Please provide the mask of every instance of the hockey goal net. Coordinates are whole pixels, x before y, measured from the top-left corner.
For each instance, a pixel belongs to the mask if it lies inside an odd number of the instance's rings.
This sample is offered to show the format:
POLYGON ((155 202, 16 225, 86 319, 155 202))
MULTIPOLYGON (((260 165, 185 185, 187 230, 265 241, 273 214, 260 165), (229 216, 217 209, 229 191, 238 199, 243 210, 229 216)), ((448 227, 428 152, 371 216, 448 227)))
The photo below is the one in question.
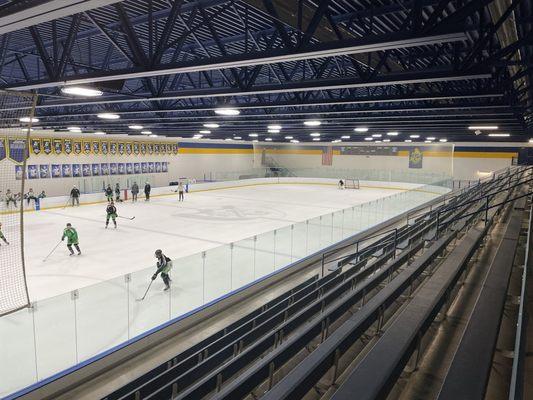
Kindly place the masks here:
POLYGON ((346 178, 345 180, 344 178, 345 188, 346 189, 358 189, 360 188, 360 184, 358 179, 350 179, 346 178))

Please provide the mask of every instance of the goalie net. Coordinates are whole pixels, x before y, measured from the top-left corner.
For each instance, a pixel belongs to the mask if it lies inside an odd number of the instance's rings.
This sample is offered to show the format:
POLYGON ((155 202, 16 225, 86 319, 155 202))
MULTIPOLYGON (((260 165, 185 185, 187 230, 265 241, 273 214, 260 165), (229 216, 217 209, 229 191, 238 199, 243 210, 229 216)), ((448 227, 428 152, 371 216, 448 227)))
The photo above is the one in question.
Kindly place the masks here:
POLYGON ((350 179, 346 178, 345 177, 344 182, 345 189, 359 189, 360 187, 359 180, 357 179, 350 179))

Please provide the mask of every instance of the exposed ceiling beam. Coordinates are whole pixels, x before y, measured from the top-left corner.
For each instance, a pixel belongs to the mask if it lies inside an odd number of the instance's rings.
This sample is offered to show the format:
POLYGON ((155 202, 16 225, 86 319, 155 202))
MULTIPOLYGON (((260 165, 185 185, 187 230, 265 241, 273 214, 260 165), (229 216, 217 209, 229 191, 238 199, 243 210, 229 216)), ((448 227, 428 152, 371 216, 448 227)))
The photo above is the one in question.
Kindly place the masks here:
POLYGON ((451 32, 427 36, 405 32, 391 35, 369 36, 362 39, 352 39, 331 43, 319 43, 302 48, 296 52, 292 49, 283 49, 234 55, 226 57, 218 57, 185 63, 167 64, 148 69, 139 67, 102 73, 95 73, 82 76, 50 81, 48 80, 17 84, 4 88, 16 90, 30 90, 67 85, 79 85, 118 80, 153 77, 176 74, 252 66, 304 60, 359 53, 366 53, 390 49, 407 48, 441 43, 461 41, 466 40, 465 32, 451 32))
POLYGON ((33 6, 23 2, 14 2, 13 6, 6 7, 0 11, 0 34, 18 30, 42 23, 76 14, 82 12, 120 2, 124 0, 48 0, 33 6))

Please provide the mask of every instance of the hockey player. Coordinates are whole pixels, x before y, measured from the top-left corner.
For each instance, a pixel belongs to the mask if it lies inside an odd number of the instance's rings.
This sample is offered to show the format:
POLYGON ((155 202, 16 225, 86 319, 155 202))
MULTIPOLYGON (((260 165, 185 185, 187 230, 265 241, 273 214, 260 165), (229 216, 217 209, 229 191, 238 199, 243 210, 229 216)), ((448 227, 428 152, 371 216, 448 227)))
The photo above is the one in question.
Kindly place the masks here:
POLYGON ((139 192, 139 187, 137 183, 135 182, 134 182, 131 189, 132 197, 132 202, 136 202, 137 201, 137 197, 139 192))
POLYGON ((342 190, 342 188, 343 190, 345 185, 343 180, 341 180, 343 179, 339 180, 338 184, 338 188, 342 190))
POLYGON ((106 197, 108 202, 112 202, 113 200, 113 191, 110 184, 108 184, 107 188, 104 190, 105 194, 106 197))
POLYGON ((184 186, 182 181, 179 181, 178 184, 178 194, 179 196, 178 201, 180 202, 184 200, 184 186))
POLYGON ((32 188, 31 187, 25 197, 27 199, 27 203, 28 207, 30 205, 30 201, 33 200, 35 207, 35 203, 37 199, 34 192, 32 188))
POLYGON ((118 184, 117 182, 114 190, 116 198, 115 199, 116 202, 120 202, 121 201, 120 196, 120 188, 119 183, 118 184))
POLYGON ((17 204, 16 197, 11 191, 12 190, 8 189, 5 194, 6 208, 10 209, 9 208, 9 206, 11 202, 13 203, 15 208, 17 208, 17 204))
POLYGON ((2 225, 0 222, 0 238, 5 244, 9 245, 9 243, 6 239, 2 231, 2 225))
POLYGON ((157 266, 156 264, 157 269, 156 273, 152 276, 152 280, 156 279, 158 274, 161 273, 161 277, 165 285, 165 291, 170 290, 170 284, 171 280, 169 274, 172 267, 172 263, 171 259, 162 253, 162 250, 158 249, 155 253, 155 257, 157 258, 157 266))
POLYGON ((144 188, 145 197, 145 201, 149 201, 150 199, 151 186, 150 185, 147 181, 144 188))
POLYGON ((109 222, 110 219, 112 219, 116 230, 117 226, 116 220, 117 216, 117 210, 114 204, 113 200, 111 200, 107 206, 106 209, 106 214, 107 212, 106 219, 106 223, 105 228, 107 229, 109 222))
POLYGON ((72 202, 72 206, 76 205, 78 206, 80 205, 79 201, 80 193, 79 189, 74 185, 70 193, 71 200, 72 202))
POLYGON ((71 223, 67 223, 62 236, 61 240, 64 241, 65 237, 68 239, 67 244, 67 248, 68 248, 70 252, 70 256, 74 255, 74 250, 73 252, 72 246, 74 246, 78 252, 78 255, 81 255, 81 251, 79 246, 79 242, 78 235, 76 229, 72 227, 71 223))

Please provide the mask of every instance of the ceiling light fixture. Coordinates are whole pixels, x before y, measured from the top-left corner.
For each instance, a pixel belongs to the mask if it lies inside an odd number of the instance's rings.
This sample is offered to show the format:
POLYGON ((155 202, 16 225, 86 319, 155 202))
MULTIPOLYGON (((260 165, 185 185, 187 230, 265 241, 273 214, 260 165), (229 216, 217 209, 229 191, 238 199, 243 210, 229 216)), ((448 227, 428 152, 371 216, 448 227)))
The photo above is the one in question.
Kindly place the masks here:
POLYGON ((143 129, 143 126, 141 125, 131 125, 127 127, 130 129, 135 130, 139 130, 143 129))
POLYGON ((410 135, 409 137, 413 139, 416 139, 420 137, 419 135, 410 135))
POLYGON ((281 132, 279 131, 281 130, 274 129, 268 129, 268 133, 276 134, 281 132))
POLYGON ((272 141, 272 138, 267 137, 266 139, 265 137, 265 141, 272 141))
POLYGON ((316 137, 311 140, 315 141, 319 141, 322 139, 318 137, 316 137))
POLYGON ((152 133, 153 132, 148 130, 145 130, 141 131, 141 134, 146 135, 151 135, 152 133))
POLYGON ((363 133, 368 132, 369 128, 365 127, 358 127, 353 130, 356 132, 363 133))
POLYGON ((247 136, 252 137, 258 137, 258 134, 254 133, 251 133, 247 136))
POLYGON ((508 133, 492 133, 487 136, 491 137, 508 137, 511 135, 508 133))
POLYGON ((240 112, 238 109, 232 108, 216 108, 214 112, 219 115, 228 116, 235 116, 240 114, 240 112))
POLYGON ((148 136, 154 138, 159 137, 160 136, 156 134, 152 134, 148 136))
POLYGON ((407 139, 405 140, 404 141, 404 142, 409 143, 413 142, 411 141, 413 140, 407 139))
POLYGON ((382 134, 373 134, 372 137, 377 138, 381 138, 382 136, 382 134))
POLYGON ((293 143, 299 143, 299 140, 294 139, 289 142, 293 143))
POLYGON ((426 140, 432 141, 436 139, 435 137, 426 137, 426 140))
POLYGON ((220 127, 220 125, 216 123, 206 123, 202 125, 206 128, 211 128, 215 129, 220 127))
POLYGON ((395 131, 390 131, 392 132, 387 132, 387 135, 390 136, 398 136, 399 132, 395 131))
POLYGON ((373 137, 365 137, 365 139, 363 140, 368 141, 372 141, 373 139, 373 137))
POLYGON ((39 119, 34 117, 33 118, 29 117, 23 117, 18 120, 21 122, 28 123, 30 122, 34 123, 39 122, 39 119))
POLYGON ((316 132, 315 133, 311 133, 310 136, 313 137, 320 137, 321 135, 320 133, 316 132))
POLYGON ((289 140, 293 139, 293 136, 285 136, 285 139, 289 140))
POLYGON ((315 120, 307 120, 309 121, 304 121, 304 125, 312 127, 320 126, 321 125, 321 121, 315 120))
POLYGON ((350 139, 350 136, 348 135, 345 135, 341 136, 341 139, 350 139))
POLYGON ((439 142, 444 142, 442 143, 447 142, 447 139, 445 138, 441 138, 443 139, 439 139, 439 142))
POLYGON ((76 96, 89 97, 95 97, 102 96, 103 92, 102 91, 97 89, 79 86, 66 86, 61 88, 61 92, 65 94, 76 96))
POLYGON ((112 113, 100 113, 96 115, 98 116, 97 117, 101 119, 111 120, 115 120, 120 119, 120 115, 112 113))
POLYGON ((241 140, 243 138, 239 136, 234 136, 233 139, 237 140, 241 140))
POLYGON ((282 126, 280 125, 268 125, 267 128, 269 130, 278 130, 278 131, 282 129, 282 126))
POLYGON ((101 131, 97 131, 93 133, 96 135, 106 135, 106 132, 101 131))
POLYGON ((471 130, 497 130, 498 128, 498 126, 488 125, 476 125, 472 126, 469 126, 468 129, 471 130))
POLYGON ((199 133, 202 134, 209 134, 212 132, 209 130, 200 130, 199 133))

